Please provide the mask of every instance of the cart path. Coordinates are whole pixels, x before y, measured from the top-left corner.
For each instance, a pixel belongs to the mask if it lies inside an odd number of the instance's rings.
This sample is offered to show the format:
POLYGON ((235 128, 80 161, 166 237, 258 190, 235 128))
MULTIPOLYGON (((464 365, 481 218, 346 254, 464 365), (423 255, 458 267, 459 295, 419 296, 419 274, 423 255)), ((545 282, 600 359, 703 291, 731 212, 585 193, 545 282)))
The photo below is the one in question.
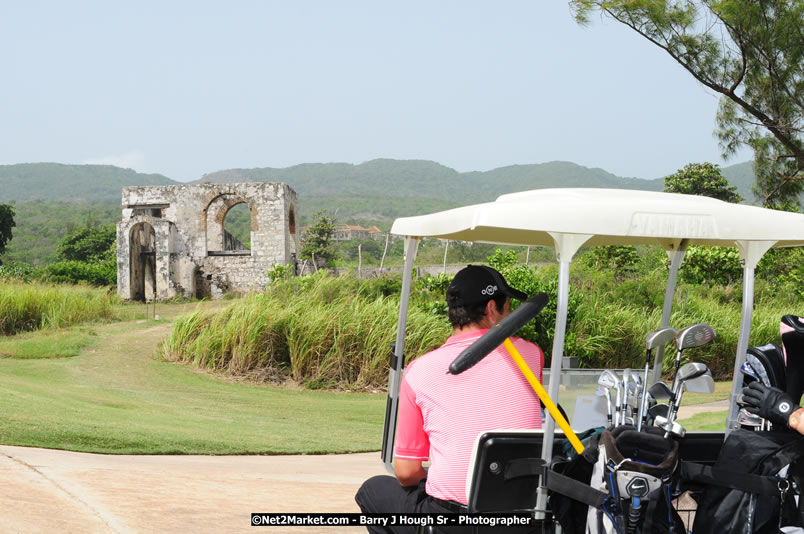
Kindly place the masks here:
MULTIPOLYGON (((359 512, 353 495, 365 479, 385 472, 378 453, 316 456, 152 456, 102 455, 0 445, 0 476, 4 482, 0 487, 0 527, 3 532, 36 533, 90 533, 209 532, 251 532, 250 513, 265 512, 359 512)), ((334 533, 331 527, 292 527, 292 533, 334 533)), ((353 527, 338 532, 365 532, 362 528, 353 527)), ((274 527, 271 532, 281 532, 280 527, 274 527)))

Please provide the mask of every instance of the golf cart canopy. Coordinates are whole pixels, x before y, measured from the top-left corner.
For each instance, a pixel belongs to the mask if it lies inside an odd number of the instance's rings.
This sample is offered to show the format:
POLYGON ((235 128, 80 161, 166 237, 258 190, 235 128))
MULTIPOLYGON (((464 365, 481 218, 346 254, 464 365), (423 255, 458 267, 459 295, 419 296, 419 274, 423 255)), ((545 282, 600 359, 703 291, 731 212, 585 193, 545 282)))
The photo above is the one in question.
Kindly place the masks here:
MULTIPOLYGON (((753 289, 754 269, 761 258, 770 248, 804 246, 804 215, 730 203, 706 197, 679 194, 612 189, 544 189, 502 195, 496 201, 453 209, 428 215, 400 218, 393 223, 391 233, 405 237, 405 266, 395 356, 390 374, 382 457, 391 472, 399 390, 403 365, 404 338, 413 264, 420 238, 426 238, 517 245, 554 247, 559 264, 558 293, 557 311, 548 396, 558 403, 558 398, 568 302, 569 265, 580 246, 625 245, 655 245, 666 249, 671 261, 660 328, 668 327, 677 274, 688 245, 738 247, 744 269, 743 310, 734 369, 737 378, 747 350, 753 307, 753 289)), ((545 436, 542 458, 550 462, 555 422, 548 415, 544 429, 545 436)), ((740 388, 739 380, 734 380, 726 431, 734 427, 736 420, 735 400, 740 388)), ((656 352, 653 368, 653 381, 659 381, 664 347, 656 352)))
POLYGON ((585 246, 618 245, 658 245, 667 250, 676 250, 682 238, 693 244, 731 247, 747 241, 768 241, 779 247, 804 246, 804 215, 729 203, 707 197, 642 191, 601 189, 545 189, 502 195, 494 202, 463 207, 423 216, 400 218, 394 222, 391 233, 404 236, 428 237, 452 240, 551 247, 556 245, 556 234, 588 235, 585 246))

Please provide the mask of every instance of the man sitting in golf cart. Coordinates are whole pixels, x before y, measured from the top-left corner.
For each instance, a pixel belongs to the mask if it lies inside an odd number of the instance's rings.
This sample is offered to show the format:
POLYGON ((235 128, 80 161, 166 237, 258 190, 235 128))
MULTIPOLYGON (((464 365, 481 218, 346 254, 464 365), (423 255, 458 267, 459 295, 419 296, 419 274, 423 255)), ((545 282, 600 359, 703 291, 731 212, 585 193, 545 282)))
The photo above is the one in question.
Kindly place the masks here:
MULTIPOLYGON (((416 359, 405 370, 400 391, 394 467, 396 477, 376 476, 365 482, 356 495, 356 501, 364 513, 438 513, 463 511, 467 502, 465 486, 473 443, 479 434, 494 429, 536 429, 541 427, 542 416, 539 399, 506 350, 500 346, 470 369, 458 375, 448 374, 449 365, 457 356, 510 313, 510 299, 527 300, 526 294, 509 286, 499 272, 490 267, 470 265, 458 272, 446 292, 449 319, 455 332, 441 347, 416 359), (430 459, 429 471, 421 464, 430 459)), ((528 365, 541 381, 544 358, 541 349, 535 344, 513 337, 514 344, 528 365)), ((402 532, 390 528, 368 527, 370 532, 402 532)))

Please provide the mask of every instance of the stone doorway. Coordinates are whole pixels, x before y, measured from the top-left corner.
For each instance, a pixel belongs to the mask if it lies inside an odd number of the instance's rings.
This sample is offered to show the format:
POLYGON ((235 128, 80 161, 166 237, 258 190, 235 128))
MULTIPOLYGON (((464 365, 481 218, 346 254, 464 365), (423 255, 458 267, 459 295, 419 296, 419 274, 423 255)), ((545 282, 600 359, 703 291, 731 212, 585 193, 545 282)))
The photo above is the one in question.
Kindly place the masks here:
POLYGON ((130 231, 130 276, 131 300, 144 301, 152 300, 156 298, 156 240, 154 228, 150 224, 143 222, 135 225, 130 231))

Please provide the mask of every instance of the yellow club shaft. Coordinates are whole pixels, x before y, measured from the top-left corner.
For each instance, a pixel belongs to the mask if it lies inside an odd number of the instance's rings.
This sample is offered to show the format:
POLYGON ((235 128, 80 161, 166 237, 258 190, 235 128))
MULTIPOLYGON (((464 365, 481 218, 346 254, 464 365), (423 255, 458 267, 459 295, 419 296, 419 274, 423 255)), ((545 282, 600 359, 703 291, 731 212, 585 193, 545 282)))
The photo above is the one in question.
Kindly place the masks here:
POLYGON ((503 344, 519 368, 563 432, 572 445, 579 454, 585 449, 583 445, 555 404, 549 397, 547 392, 526 363, 519 352, 509 338, 505 338, 503 344))

